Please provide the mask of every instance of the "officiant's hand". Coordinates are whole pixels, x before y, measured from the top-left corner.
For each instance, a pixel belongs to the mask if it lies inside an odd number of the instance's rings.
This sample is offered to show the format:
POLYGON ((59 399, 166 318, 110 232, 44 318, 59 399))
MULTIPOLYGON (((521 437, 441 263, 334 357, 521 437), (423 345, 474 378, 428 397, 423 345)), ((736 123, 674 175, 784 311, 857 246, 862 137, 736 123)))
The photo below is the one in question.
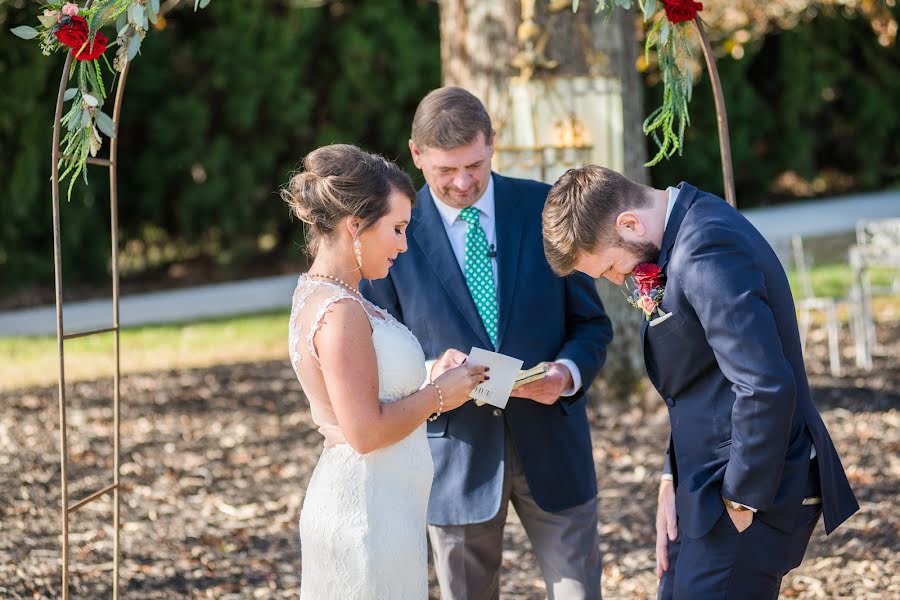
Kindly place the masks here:
POLYGON ((454 348, 450 348, 440 355, 440 357, 433 363, 429 380, 433 381, 447 371, 462 365, 467 360, 468 356, 464 353, 454 348))
POLYGON ((541 379, 524 385, 516 389, 512 394, 517 397, 530 399, 542 404, 549 405, 556 403, 562 393, 573 386, 573 381, 571 373, 565 365, 555 362, 545 362, 549 369, 545 377, 541 379))
POLYGON ((657 563, 656 572, 658 579, 661 579, 663 572, 669 570, 668 541, 676 541, 678 537, 675 503, 675 491, 673 481, 664 478, 660 483, 656 521, 656 559, 657 563))

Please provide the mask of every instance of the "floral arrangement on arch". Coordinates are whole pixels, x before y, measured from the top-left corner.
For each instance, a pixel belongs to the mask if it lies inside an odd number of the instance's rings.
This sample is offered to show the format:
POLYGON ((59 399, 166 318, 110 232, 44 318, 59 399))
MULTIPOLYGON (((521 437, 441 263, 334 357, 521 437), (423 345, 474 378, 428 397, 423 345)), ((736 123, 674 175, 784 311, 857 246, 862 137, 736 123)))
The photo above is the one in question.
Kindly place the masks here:
MULTIPOLYGON (((39 3, 41 13, 37 16, 38 26, 21 26, 11 29, 12 33, 26 40, 39 39, 42 52, 46 57, 56 52, 70 53, 73 60, 68 76, 73 85, 65 90, 64 101, 69 103, 63 114, 61 121, 64 131, 60 146, 60 181, 69 176, 68 197, 80 173, 87 183, 86 163, 89 155, 96 156, 103 143, 103 135, 113 139, 116 134, 116 123, 102 108, 108 94, 104 79, 104 68, 115 77, 139 54, 141 44, 151 24, 157 24, 160 14, 160 0, 89 0, 81 6, 74 2, 49 1, 39 3), (115 37, 111 39, 100 30, 109 26, 115 26, 115 37), (115 53, 111 64, 105 52, 115 46, 115 53)), ((194 0, 194 9, 204 8, 211 0, 194 0)))
MULTIPOLYGON (((655 48, 657 52, 658 62, 664 83, 664 102, 646 118, 643 124, 643 132, 652 138, 657 145, 659 151, 645 166, 653 166, 677 153, 681 154, 684 143, 684 132, 689 123, 688 104, 692 96, 693 77, 689 62, 693 53, 687 37, 687 29, 703 8, 702 3, 692 0, 597 0, 597 12, 608 12, 619 6, 629 10, 636 1, 642 12, 645 23, 652 23, 646 36, 645 49, 646 57, 655 48)), ((577 11, 579 0, 574 0, 573 7, 577 11)))

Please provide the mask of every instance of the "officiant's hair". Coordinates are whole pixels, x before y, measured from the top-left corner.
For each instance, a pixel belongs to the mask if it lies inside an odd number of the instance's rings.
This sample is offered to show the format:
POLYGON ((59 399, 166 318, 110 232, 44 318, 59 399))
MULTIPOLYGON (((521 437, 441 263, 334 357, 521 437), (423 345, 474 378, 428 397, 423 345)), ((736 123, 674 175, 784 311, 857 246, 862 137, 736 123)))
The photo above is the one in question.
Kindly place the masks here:
POLYGON ((360 217, 361 222, 357 235, 372 226, 390 211, 390 194, 395 190, 407 196, 411 203, 415 205, 416 194, 410 177, 393 162, 379 155, 366 152, 355 146, 347 144, 334 144, 316 149, 304 158, 302 171, 293 174, 287 186, 281 190, 281 197, 290 206, 292 213, 306 225, 307 252, 311 256, 315 256, 321 240, 334 234, 341 220, 349 216, 360 217))
POLYGON ((550 189, 542 214, 542 224, 545 255, 552 269, 557 275, 564 276, 572 273, 581 254, 603 248, 616 247, 625 244, 614 227, 618 215, 629 210, 646 208, 652 205, 651 188, 635 182, 613 170, 597 166, 588 166, 567 170, 550 189))
POLYGON ((421 149, 428 147, 443 150, 449 150, 472 143, 476 138, 479 131, 483 133, 485 142, 490 143, 493 131, 490 117, 482 102, 475 96, 461 87, 447 86, 433 90, 420 101, 414 116, 411 134, 412 141, 421 149))

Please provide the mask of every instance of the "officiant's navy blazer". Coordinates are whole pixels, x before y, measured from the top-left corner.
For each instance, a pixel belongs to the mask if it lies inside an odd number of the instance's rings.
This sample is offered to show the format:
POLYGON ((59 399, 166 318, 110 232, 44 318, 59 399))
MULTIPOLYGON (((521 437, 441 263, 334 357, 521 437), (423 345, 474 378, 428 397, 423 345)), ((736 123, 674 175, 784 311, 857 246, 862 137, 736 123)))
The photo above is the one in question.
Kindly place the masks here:
POLYGON ((650 378, 669 408, 671 437, 667 462, 676 477, 676 506, 680 527, 688 537, 700 538, 711 529, 724 510, 722 496, 757 509, 757 518, 784 532, 794 530, 808 480, 812 443, 817 455, 825 528, 828 533, 859 509, 831 439, 811 397, 802 354, 794 302, 785 272, 772 248, 750 222, 721 199, 683 182, 665 231, 658 263, 667 276, 661 310, 673 315, 653 326, 644 323, 642 332, 645 360, 650 378))
MULTIPOLYGON (((427 425, 436 474, 428 509, 428 522, 437 525, 463 525, 487 521, 499 512, 504 472, 504 428, 508 427, 535 502, 545 510, 555 512, 583 504, 597 495, 596 479, 584 394, 604 362, 612 331, 592 279, 579 273, 561 279, 553 273, 544 256, 541 234, 541 214, 550 186, 538 182, 508 178, 494 174, 499 311, 497 351, 523 360, 525 369, 542 362, 566 358, 577 364, 584 384, 577 394, 549 406, 513 396, 504 411, 470 402, 427 425)), ((467 354, 473 346, 494 350, 477 311, 427 185, 419 191, 408 230, 408 251, 398 257, 387 278, 362 285, 364 294, 404 323, 420 341, 427 358, 434 359, 451 346, 467 354)))

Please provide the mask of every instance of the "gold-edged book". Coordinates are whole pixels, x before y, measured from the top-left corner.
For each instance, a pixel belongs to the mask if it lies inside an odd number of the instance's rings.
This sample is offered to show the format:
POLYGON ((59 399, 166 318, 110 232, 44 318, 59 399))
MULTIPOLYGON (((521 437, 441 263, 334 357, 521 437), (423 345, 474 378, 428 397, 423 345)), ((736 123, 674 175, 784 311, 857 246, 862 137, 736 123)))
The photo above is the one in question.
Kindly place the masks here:
POLYGON ((540 364, 530 369, 524 370, 520 370, 515 381, 513 388, 514 390, 523 385, 542 379, 546 376, 549 369, 547 365, 543 364, 540 364))

